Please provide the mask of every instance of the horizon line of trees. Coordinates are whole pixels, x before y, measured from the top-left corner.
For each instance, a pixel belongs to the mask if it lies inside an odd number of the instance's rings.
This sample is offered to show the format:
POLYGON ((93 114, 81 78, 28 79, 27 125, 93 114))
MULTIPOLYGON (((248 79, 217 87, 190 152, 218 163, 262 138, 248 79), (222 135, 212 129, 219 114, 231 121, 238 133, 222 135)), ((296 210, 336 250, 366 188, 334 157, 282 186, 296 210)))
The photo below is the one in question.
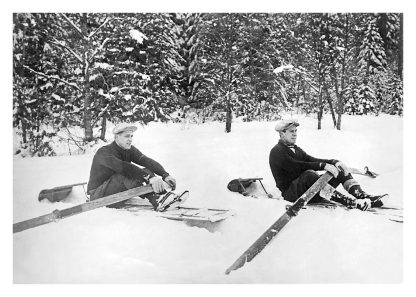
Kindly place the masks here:
POLYGON ((232 116, 242 116, 248 121, 255 119, 277 120, 281 111, 298 109, 304 112, 317 114, 317 128, 321 129, 321 122, 324 112, 330 112, 335 128, 341 130, 343 114, 385 113, 403 115, 403 14, 393 13, 165 13, 82 13, 76 14, 54 13, 14 13, 13 19, 13 124, 20 132, 23 146, 40 155, 54 154, 48 142, 60 131, 66 131, 70 140, 80 147, 92 141, 105 138, 107 121, 147 122, 177 120, 173 114, 178 113, 184 118, 189 109, 196 110, 205 119, 219 113, 224 114, 225 132, 231 132, 232 116), (82 127, 84 135, 76 137, 69 132, 69 127, 82 127), (94 135, 94 128, 101 130, 99 135, 94 135))

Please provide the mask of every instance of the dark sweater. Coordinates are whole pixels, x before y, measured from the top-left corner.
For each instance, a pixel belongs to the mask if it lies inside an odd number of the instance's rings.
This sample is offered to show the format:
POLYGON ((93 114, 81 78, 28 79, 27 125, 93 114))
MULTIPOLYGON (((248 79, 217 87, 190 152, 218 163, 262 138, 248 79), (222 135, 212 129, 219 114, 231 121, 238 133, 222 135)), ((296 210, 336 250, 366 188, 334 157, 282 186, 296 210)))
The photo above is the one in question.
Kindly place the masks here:
POLYGON ((162 166, 161 164, 146 156, 133 146, 128 151, 118 146, 114 140, 111 144, 101 147, 96 153, 93 160, 90 172, 90 176, 88 184, 87 191, 95 189, 106 181, 115 173, 119 173, 131 179, 148 179, 156 174, 162 176, 163 179, 169 175, 162 166), (137 166, 131 163, 134 163, 149 169, 151 173, 143 168, 137 166))
POLYGON ((279 143, 275 145, 270 152, 269 159, 269 164, 277 186, 282 193, 288 189, 293 180, 297 178, 305 171, 309 169, 314 170, 323 170, 326 164, 327 163, 335 165, 338 161, 333 159, 320 159, 310 156, 299 147, 294 144, 295 153, 279 139, 279 143))

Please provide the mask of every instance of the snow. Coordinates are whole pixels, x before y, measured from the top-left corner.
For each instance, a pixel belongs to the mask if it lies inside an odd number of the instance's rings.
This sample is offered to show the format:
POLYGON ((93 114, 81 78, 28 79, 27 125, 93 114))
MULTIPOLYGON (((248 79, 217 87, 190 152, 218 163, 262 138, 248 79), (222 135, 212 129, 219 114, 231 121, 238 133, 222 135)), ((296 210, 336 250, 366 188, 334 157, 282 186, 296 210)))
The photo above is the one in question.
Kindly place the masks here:
POLYGON ((284 65, 280 66, 274 69, 273 72, 276 74, 280 73, 287 69, 292 69, 295 67, 292 65, 284 65))
MULTIPOLYGON (((234 121, 230 134, 224 133, 225 123, 207 123, 199 125, 152 123, 147 126, 139 125, 133 142, 142 152, 157 160, 178 180, 178 192, 187 189, 191 192, 186 205, 191 206, 233 209, 236 214, 220 224, 215 232, 156 217, 150 214, 140 216, 106 208, 102 208, 18 233, 13 234, 13 282, 18 283, 195 283, 203 284, 280 283, 400 283, 403 279, 403 225, 359 210, 344 211, 336 210, 302 210, 253 261, 225 276, 225 271, 285 210, 286 203, 275 186, 268 164, 268 152, 279 141, 272 122, 248 122, 234 121), (264 177, 263 183, 267 190, 279 199, 247 198, 227 190, 226 185, 234 177, 264 177)), ((403 119, 396 116, 344 116, 341 132, 333 128, 330 115, 325 115, 322 130, 316 130, 317 119, 296 114, 301 125, 298 129, 298 145, 313 156, 339 159, 350 166, 360 168, 367 166, 381 175, 376 179, 360 176, 355 177, 369 193, 390 193, 390 198, 386 204, 399 207, 403 206, 403 119)), ((85 197, 82 188, 76 188, 66 203, 37 202, 39 190, 87 180, 95 148, 85 155, 13 159, 13 223, 81 203, 85 197)), ((264 195, 258 185, 254 190, 259 196, 264 195)), ((108 140, 112 129, 109 124, 108 140)))
POLYGON ((141 32, 137 30, 133 29, 131 31, 130 29, 130 33, 129 31, 131 37, 135 40, 136 40, 137 43, 141 44, 144 42, 142 41, 148 38, 141 32))

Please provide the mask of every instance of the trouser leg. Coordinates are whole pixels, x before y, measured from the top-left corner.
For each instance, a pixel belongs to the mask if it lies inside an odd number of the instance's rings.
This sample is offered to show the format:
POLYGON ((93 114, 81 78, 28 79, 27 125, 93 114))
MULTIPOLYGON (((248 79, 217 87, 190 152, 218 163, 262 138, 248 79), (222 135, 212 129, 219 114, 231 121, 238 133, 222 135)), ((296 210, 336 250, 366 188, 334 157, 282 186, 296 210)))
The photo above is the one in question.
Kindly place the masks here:
MULTIPOLYGON (((294 202, 312 186, 320 177, 318 173, 313 170, 307 170, 298 177, 298 178, 294 180, 286 191, 282 193, 283 198, 288 201, 294 202)), ((322 199, 317 193, 310 201, 310 203, 314 203, 322 199)))
MULTIPOLYGON (((290 186, 282 195, 285 200, 292 202, 296 201, 299 197, 303 194, 319 179, 320 175, 316 171, 312 170, 307 170, 298 177, 298 178, 293 181, 290 186)), ((350 175, 345 176, 341 171, 337 178, 333 178, 327 183, 336 189, 340 184, 344 184, 347 180, 352 179, 352 176, 350 175)), ((310 201, 310 203, 314 203, 318 202, 322 199, 318 192, 310 201)))
MULTIPOLYGON (((143 185, 145 181, 144 179, 130 179, 120 174, 117 173, 113 175, 106 181, 94 191, 90 198, 91 201, 107 196, 121 192, 125 191, 132 188, 138 187, 143 185)), ((119 203, 111 204, 110 207, 119 207, 124 203, 120 202, 119 203)))

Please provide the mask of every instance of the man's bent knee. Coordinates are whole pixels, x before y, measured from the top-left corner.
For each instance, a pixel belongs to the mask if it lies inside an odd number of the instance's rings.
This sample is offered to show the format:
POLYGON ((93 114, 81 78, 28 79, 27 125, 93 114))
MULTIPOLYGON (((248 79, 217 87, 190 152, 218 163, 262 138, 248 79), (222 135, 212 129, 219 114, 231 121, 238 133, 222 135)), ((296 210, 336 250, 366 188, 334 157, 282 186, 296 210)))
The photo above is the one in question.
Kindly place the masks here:
POLYGON ((316 171, 312 170, 307 170, 301 175, 301 179, 302 179, 315 182, 315 181, 319 179, 319 175, 316 171))

